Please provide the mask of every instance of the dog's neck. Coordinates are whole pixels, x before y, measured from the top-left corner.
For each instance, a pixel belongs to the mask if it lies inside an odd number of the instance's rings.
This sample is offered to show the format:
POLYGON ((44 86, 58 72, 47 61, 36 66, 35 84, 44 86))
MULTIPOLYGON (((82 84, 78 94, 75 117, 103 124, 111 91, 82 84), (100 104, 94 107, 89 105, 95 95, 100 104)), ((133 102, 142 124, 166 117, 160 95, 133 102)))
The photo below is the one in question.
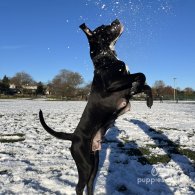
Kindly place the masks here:
POLYGON ((92 50, 90 50, 91 59, 92 59, 95 69, 101 68, 102 67, 108 64, 115 62, 119 60, 117 57, 117 55, 115 51, 116 50, 106 49, 107 50, 103 49, 105 50, 100 50, 100 52, 99 53, 95 52, 92 50))

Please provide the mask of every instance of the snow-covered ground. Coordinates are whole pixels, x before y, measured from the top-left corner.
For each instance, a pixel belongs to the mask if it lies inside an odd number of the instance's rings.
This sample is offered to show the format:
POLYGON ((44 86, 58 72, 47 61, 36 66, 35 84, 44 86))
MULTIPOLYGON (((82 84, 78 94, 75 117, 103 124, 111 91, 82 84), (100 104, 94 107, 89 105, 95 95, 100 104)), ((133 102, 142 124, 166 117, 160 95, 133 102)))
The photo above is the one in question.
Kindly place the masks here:
MULTIPOLYGON (((163 103, 155 102, 152 109, 148 109, 144 102, 131 102, 131 111, 119 117, 116 122, 114 127, 109 130, 103 143, 102 150, 100 154, 100 165, 95 186, 95 195, 116 195, 147 194, 195 194, 195 104, 179 103, 163 103)), ((18 100, 0 100, 0 194, 57 194, 74 195, 77 181, 77 172, 76 167, 69 151, 70 142, 58 140, 49 135, 40 125, 38 117, 38 111, 42 108, 47 123, 56 130, 67 132, 72 132, 76 127, 86 103, 87 102, 78 102, 18 100)))

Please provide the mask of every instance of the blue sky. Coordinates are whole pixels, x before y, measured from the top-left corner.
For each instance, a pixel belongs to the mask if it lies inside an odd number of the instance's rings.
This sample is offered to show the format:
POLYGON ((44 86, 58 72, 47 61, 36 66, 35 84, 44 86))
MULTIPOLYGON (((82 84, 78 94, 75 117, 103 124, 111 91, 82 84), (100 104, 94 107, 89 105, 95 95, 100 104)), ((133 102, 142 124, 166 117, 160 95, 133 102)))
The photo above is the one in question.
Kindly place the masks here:
POLYGON ((119 59, 123 60, 129 67, 130 73, 141 72, 146 74, 148 84, 153 85, 156 80, 163 80, 165 84, 173 86, 173 78, 176 77, 176 85, 182 89, 186 87, 191 87, 195 89, 195 0, 90 0, 0 0, 0 79, 5 75, 12 77, 18 72, 24 71, 28 73, 37 81, 47 82, 52 80, 55 75, 62 69, 66 69, 78 72, 83 76, 86 82, 92 81, 93 75, 93 65, 90 58, 87 40, 83 33, 78 26, 84 22, 92 29, 102 24, 106 24, 117 18, 119 18, 125 26, 123 34, 117 42, 116 49, 119 59))

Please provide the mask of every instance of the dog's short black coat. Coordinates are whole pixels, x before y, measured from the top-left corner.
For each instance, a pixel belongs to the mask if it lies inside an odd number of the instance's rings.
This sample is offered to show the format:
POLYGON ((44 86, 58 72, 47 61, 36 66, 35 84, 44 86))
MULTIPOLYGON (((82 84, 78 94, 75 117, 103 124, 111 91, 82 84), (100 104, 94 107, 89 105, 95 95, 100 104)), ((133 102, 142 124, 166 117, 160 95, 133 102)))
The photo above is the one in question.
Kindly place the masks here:
POLYGON ((123 27, 119 20, 115 20, 109 25, 103 25, 92 31, 83 23, 80 27, 87 36, 90 47, 90 55, 94 65, 94 77, 92 82, 91 91, 88 101, 76 130, 71 134, 61 132, 57 132, 48 127, 44 120, 42 112, 41 110, 39 114, 40 120, 42 125, 48 133, 60 139, 67 140, 71 140, 72 144, 70 150, 77 166, 79 179, 76 188, 77 195, 82 195, 86 185, 88 195, 93 195, 93 184, 98 169, 99 157, 99 151, 101 147, 99 136, 103 137, 109 127, 115 120, 118 116, 129 110, 130 106, 129 101, 132 95, 142 92, 146 94, 148 108, 151 107, 153 103, 151 88, 147 85, 145 85, 145 75, 141 73, 130 74, 126 67, 125 63, 117 58, 114 46, 117 40, 120 36, 123 30, 123 27))

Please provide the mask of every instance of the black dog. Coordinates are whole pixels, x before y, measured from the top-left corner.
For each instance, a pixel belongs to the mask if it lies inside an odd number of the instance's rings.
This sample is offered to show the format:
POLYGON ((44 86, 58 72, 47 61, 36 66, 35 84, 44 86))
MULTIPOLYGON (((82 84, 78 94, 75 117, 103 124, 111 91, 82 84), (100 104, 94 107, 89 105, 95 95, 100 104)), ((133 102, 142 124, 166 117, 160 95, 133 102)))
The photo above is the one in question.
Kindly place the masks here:
POLYGON ((130 105, 129 101, 132 95, 142 92, 146 93, 148 107, 151 107, 153 103, 151 88, 147 85, 145 85, 145 77, 143 73, 131 74, 129 73, 124 62, 117 59, 116 54, 114 50, 114 46, 117 40, 123 31, 123 27, 119 20, 115 20, 111 25, 104 25, 99 27, 92 31, 83 23, 80 27, 87 36, 90 47, 90 54, 95 67, 93 82, 92 81, 91 92, 88 101, 79 123, 74 133, 70 134, 61 132, 57 132, 48 127, 44 120, 42 112, 41 110, 39 114, 40 120, 42 125, 48 133, 60 139, 73 141, 70 150, 77 166, 79 177, 78 183, 76 187, 76 191, 77 195, 82 195, 86 185, 87 187, 88 195, 93 195, 93 183, 98 169, 99 157, 99 151, 101 148, 101 140, 109 127, 115 120, 118 116, 126 112, 130 109, 130 105))

